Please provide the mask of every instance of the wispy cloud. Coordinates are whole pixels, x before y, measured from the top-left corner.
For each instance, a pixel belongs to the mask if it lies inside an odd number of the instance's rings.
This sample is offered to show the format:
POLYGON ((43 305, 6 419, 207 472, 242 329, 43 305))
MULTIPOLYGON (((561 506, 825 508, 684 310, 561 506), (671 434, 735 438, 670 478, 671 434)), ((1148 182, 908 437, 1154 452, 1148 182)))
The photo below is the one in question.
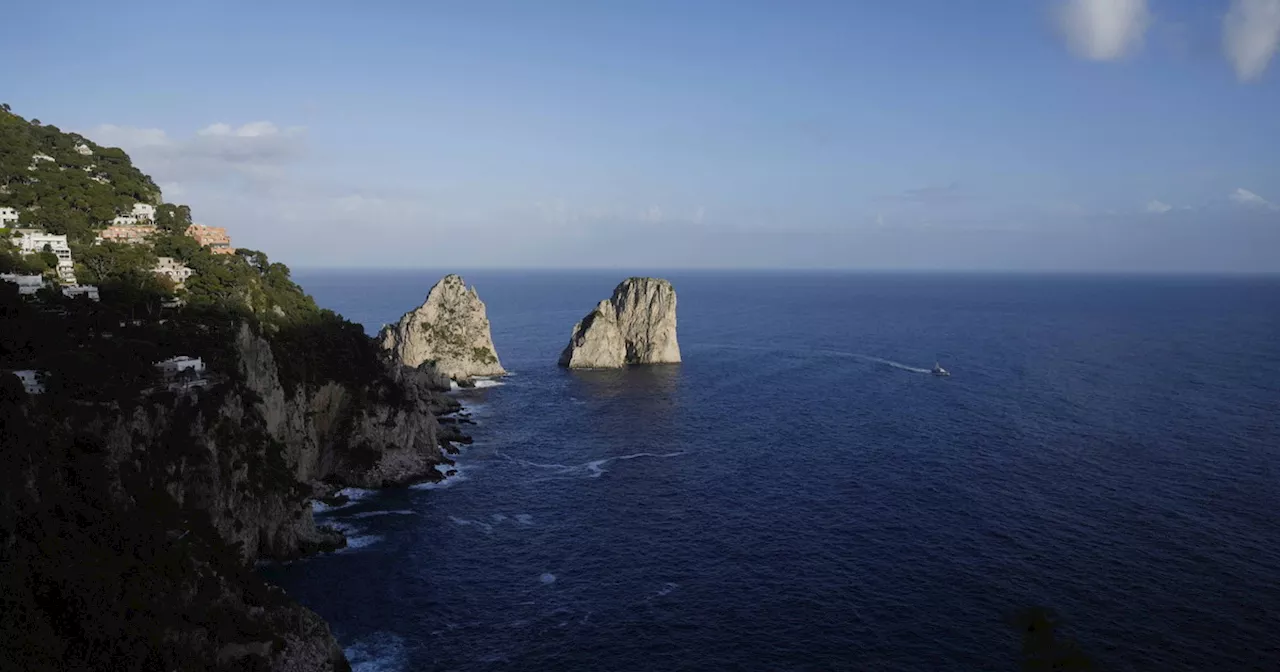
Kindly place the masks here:
POLYGON ((1073 53, 1083 58, 1099 61, 1109 61, 1118 59, 1141 46, 1144 34, 1152 19, 1145 0, 1061 0, 1056 8, 1055 17, 1059 29, 1073 53))
POLYGON ((1280 43, 1280 0, 1233 0, 1229 10, 1223 19, 1223 48, 1241 81, 1256 80, 1263 74, 1280 43))
POLYGON ((223 123, 210 124, 188 137, 175 137, 159 129, 137 128, 107 124, 97 126, 83 134, 101 145, 119 147, 125 150, 139 167, 161 183, 183 188, 189 184, 235 178, 260 186, 279 180, 283 173, 283 166, 302 158, 306 151, 305 129, 299 128, 281 128, 272 122, 259 121, 244 124, 238 127, 223 123))
POLYGON ((1263 208, 1270 210, 1280 210, 1280 207, 1257 194, 1249 190, 1242 188, 1237 188, 1229 195, 1229 199, 1236 204, 1248 207, 1263 208))
POLYGON ((953 182, 949 184, 940 186, 928 186, 907 190, 901 193, 899 198, 909 202, 934 205, 935 204, 949 203, 959 200, 963 197, 963 193, 958 183, 953 182))
POLYGON ((1145 207, 1145 211, 1148 213, 1157 214, 1163 214, 1173 209, 1173 206, 1158 200, 1150 200, 1145 207))

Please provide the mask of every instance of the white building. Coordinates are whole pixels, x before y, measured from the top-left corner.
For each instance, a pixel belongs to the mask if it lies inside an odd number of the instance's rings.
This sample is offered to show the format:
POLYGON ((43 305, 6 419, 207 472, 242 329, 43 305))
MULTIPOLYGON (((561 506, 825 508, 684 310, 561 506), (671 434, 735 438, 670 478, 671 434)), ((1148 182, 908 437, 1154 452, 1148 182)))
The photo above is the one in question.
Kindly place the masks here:
POLYGON ((74 150, 82 156, 88 156, 93 154, 93 150, 83 143, 75 145, 74 150))
POLYGON ((95 302, 100 300, 98 288, 92 285, 76 285, 74 286, 66 286, 61 289, 63 295, 69 298, 75 298, 84 296, 95 302))
POLYGON ((37 153, 32 155, 32 160, 34 165, 34 162, 43 161, 53 162, 55 160, 54 157, 41 153, 37 153))
POLYGON ((32 370, 17 370, 12 372, 21 380, 28 395, 39 394, 44 392, 44 387, 41 379, 43 372, 32 370))
POLYGON ((143 203, 135 203, 132 209, 131 215, 140 221, 154 221, 156 212, 155 206, 143 203))
POLYGON ((175 285, 180 286, 195 273, 192 269, 180 263, 176 259, 169 257, 158 257, 158 262, 156 266, 153 270, 154 273, 165 276, 175 283, 175 285))
POLYGON ((19 218, 19 213, 16 208, 8 207, 0 207, 0 227, 7 227, 18 222, 19 218))
POLYGON ((178 356, 153 364, 166 378, 170 378, 185 374, 184 377, 203 377, 205 370, 205 364, 200 357, 178 356))
POLYGON ((48 284, 46 280, 40 275, 0 274, 0 281, 9 282, 18 285, 20 296, 29 296, 33 295, 48 284))
POLYGON ((132 226, 137 225, 139 221, 137 217, 132 215, 123 215, 121 216, 116 216, 112 221, 112 226, 132 226))
POLYGON ((11 239, 21 254, 36 254, 42 252, 47 245, 58 259, 57 270, 60 281, 72 285, 76 284, 73 262, 70 249, 65 235, 56 235, 48 234, 42 231, 30 229, 20 229, 17 236, 11 239))

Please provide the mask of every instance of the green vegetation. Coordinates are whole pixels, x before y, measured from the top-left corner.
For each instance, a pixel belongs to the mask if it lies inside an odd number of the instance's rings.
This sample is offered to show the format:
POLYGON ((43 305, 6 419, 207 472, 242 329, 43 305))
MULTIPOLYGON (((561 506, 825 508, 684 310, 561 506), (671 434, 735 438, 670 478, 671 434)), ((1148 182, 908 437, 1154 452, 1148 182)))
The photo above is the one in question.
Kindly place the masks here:
POLYGON ((121 149, 101 147, 77 134, 64 132, 56 127, 29 121, 0 107, 0 205, 20 209, 20 225, 44 228, 49 233, 67 235, 71 243, 86 244, 91 243, 96 230, 116 216, 129 211, 136 202, 159 203, 161 194, 154 182, 131 164, 128 156, 121 149), (87 146, 92 153, 83 155, 75 149, 79 145, 87 146), (51 157, 52 161, 32 159, 36 154, 51 157))
POLYGON ((484 347, 474 347, 472 350, 472 358, 477 361, 483 364, 493 364, 498 361, 496 355, 491 349, 484 347))
MULTIPOLYGON (((122 150, 99 146, 79 135, 24 119, 0 106, 0 207, 18 208, 22 225, 37 225, 52 233, 67 234, 80 283, 98 285, 102 302, 70 301, 55 292, 42 292, 39 306, 18 301, 13 284, 0 282, 0 308, 15 318, 6 322, 7 340, 0 352, 0 367, 49 370, 51 385, 78 399, 109 399, 147 385, 152 362, 176 355, 202 356, 214 371, 220 361, 235 369, 230 351, 238 325, 247 322, 270 339, 284 378, 290 383, 320 384, 330 380, 364 386, 381 374, 380 354, 362 328, 318 307, 292 280, 289 268, 257 250, 242 249, 231 255, 215 255, 184 234, 193 221, 189 206, 163 203, 153 180, 136 169, 122 150), (156 203, 156 233, 147 245, 94 241, 114 216, 130 212, 136 202, 156 203), (161 256, 174 258, 194 272, 181 289, 152 271, 161 256), (173 297, 183 300, 181 309, 164 308, 173 297), (36 153, 52 157, 53 161, 31 159, 36 153), (75 149, 83 144, 92 153, 85 155, 75 149)), ((0 272, 51 274, 58 261, 49 254, 19 255, 5 234, 0 241, 0 272)))

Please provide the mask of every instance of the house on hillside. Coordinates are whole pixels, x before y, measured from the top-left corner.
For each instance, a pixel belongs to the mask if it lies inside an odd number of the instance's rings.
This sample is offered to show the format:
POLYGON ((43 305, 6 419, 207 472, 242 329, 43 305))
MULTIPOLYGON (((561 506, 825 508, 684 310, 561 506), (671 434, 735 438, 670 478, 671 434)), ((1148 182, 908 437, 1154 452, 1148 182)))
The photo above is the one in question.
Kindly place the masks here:
POLYGON ((40 275, 0 274, 0 281, 7 282, 18 285, 19 296, 33 296, 41 289, 50 284, 40 275))
POLYGON ((97 240, 130 244, 142 243, 157 232, 157 227, 153 225, 117 225, 113 224, 100 232, 97 240))
POLYGON ((46 245, 57 258, 57 271, 59 280, 65 284, 73 285, 77 284, 74 272, 74 266, 66 235, 58 235, 48 234, 42 230, 30 229, 17 229, 17 235, 10 240, 22 254, 37 254, 43 252, 46 245))
POLYGON ((206 366, 200 357, 179 356, 170 359, 155 363, 155 367, 159 370, 161 375, 169 390, 174 391, 182 391, 200 387, 206 387, 210 382, 206 374, 206 366))
POLYGON ((93 154, 93 150, 84 143, 80 143, 74 146, 74 151, 83 156, 88 156, 93 154))
POLYGON ((195 273, 192 269, 182 264, 175 259, 170 257, 158 257, 158 263, 153 269, 154 273, 169 278, 177 287, 181 288, 186 279, 190 278, 195 273))
POLYGON ((156 210, 155 206, 143 203, 134 203, 132 210, 131 215, 139 221, 155 221, 156 210))
POLYGON ((91 300, 96 302, 100 300, 98 288, 93 285, 75 285, 73 286, 66 286, 61 289, 62 294, 68 298, 86 297, 91 300))
POLYGON ((19 213, 16 208, 10 207, 0 207, 0 228, 7 228, 17 223, 19 219, 19 213))
POLYGON ((30 395, 40 394, 44 392, 44 386, 42 380, 44 373, 43 371, 29 370, 16 370, 11 373, 18 377, 21 381, 27 394, 30 395))
POLYGON ((191 224, 186 231, 186 235, 196 240, 201 246, 209 248, 213 254, 235 254, 235 248, 231 246, 231 241, 224 227, 215 227, 198 224, 191 224))
POLYGON ((54 157, 41 153, 37 153, 32 155, 32 159, 33 165, 35 162, 44 161, 51 162, 55 161, 54 157))

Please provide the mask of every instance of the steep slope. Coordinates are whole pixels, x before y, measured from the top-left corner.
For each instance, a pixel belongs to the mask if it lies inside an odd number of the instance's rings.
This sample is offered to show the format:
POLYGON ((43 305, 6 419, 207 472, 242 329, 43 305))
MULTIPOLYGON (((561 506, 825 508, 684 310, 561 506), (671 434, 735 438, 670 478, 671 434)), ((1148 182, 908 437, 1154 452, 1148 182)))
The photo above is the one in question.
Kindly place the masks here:
MULTIPOLYGON (((113 264, 102 273, 113 285, 99 303, 67 300, 56 294, 25 300, 12 283, 0 283, 0 462, 0 598, 0 667, 29 670, 346 670, 348 663, 322 620, 252 573, 256 560, 292 558, 343 545, 342 534, 315 525, 310 498, 344 486, 379 487, 437 478, 446 439, 457 439, 456 428, 442 432, 435 415, 456 409, 456 403, 440 394, 441 381, 422 373, 388 366, 378 345, 360 327, 316 306, 289 277, 289 269, 254 251, 217 258, 175 233, 163 243, 181 247, 198 275, 185 307, 163 308, 144 256, 88 244, 82 250, 106 249, 113 264), (177 354, 200 358, 209 368, 199 385, 183 387, 161 377, 153 363, 177 354), (44 393, 28 395, 11 369, 41 370, 44 393)), ((9 160, 0 179, 27 217, 53 210, 41 166, 34 181, 11 174, 17 164, 9 160)), ((47 153, 64 149, 66 134, 19 119, 47 153)), ((30 147, 17 142, 0 146, 9 158, 24 155, 30 147)), ((121 198, 147 197, 151 179, 141 176, 139 188, 121 198)), ((76 154, 110 152, 89 143, 76 154)), ((18 119, 6 111, 0 125, 18 119)))

